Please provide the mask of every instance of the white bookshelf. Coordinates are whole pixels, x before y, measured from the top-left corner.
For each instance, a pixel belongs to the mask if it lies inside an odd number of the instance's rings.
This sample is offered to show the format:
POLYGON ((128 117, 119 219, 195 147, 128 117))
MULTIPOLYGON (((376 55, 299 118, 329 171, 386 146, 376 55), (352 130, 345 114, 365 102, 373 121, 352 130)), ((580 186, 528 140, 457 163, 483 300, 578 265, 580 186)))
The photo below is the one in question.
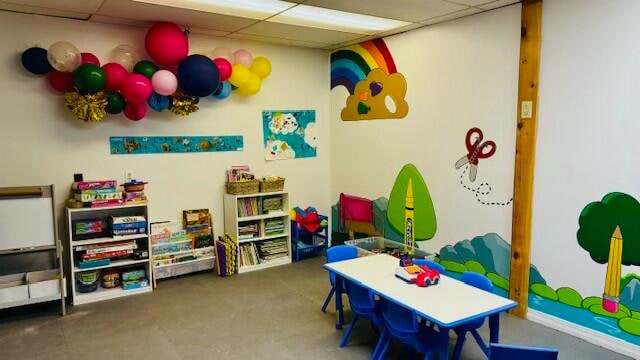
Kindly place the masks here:
POLYGON ((88 268, 80 268, 75 261, 75 249, 79 246, 130 240, 136 240, 139 246, 145 247, 151 253, 150 235, 147 204, 137 204, 97 208, 67 208, 67 245, 70 268, 70 285, 73 305, 78 305, 107 300, 133 295, 152 292, 152 278, 151 255, 146 259, 137 260, 132 258, 113 260, 107 265, 88 268), (109 216, 132 216, 134 215, 143 215, 147 217, 147 229, 146 234, 139 234, 119 236, 108 236, 83 240, 73 240, 73 221, 77 220, 100 219, 107 221, 109 216), (148 286, 140 288, 125 290, 120 287, 110 289, 102 288, 100 284, 100 277, 97 291, 86 293, 78 292, 76 288, 76 279, 78 274, 86 271, 118 269, 126 270, 141 267, 145 269, 148 286))
POLYGON ((238 246, 238 250, 237 261, 239 274, 291 263, 291 231, 290 227, 288 193, 284 191, 271 192, 239 195, 225 194, 224 199, 224 213, 225 233, 229 234, 235 239, 238 246), (265 241, 280 239, 281 237, 286 239, 287 252, 286 256, 268 261, 261 261, 257 264, 253 265, 242 265, 240 246, 245 244, 258 243, 265 241), (270 211, 249 216, 239 216, 238 204, 240 199, 244 199, 257 198, 258 202, 267 197, 278 197, 282 197, 282 204, 281 209, 270 211), (265 221, 278 218, 282 218, 284 225, 284 231, 280 234, 265 235, 265 221), (259 230, 258 236, 251 238, 246 238, 240 239, 239 227, 247 223, 257 223, 259 230))

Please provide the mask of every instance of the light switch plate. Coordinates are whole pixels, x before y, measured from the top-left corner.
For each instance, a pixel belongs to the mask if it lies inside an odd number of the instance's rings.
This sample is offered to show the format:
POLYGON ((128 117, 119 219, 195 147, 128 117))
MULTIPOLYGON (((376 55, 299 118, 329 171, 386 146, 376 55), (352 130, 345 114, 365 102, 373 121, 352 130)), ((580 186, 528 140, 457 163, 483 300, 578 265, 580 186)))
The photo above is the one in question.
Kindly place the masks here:
POLYGON ((521 106, 521 118, 524 119, 528 119, 532 118, 533 106, 533 102, 531 101, 522 101, 521 106))

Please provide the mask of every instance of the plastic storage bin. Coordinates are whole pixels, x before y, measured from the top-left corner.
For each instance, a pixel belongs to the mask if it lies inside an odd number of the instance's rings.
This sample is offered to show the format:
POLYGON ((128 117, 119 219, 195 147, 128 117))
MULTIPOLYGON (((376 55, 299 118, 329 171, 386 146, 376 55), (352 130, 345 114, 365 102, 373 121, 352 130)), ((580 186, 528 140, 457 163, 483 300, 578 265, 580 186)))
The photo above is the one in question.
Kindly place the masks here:
POLYGON ((0 276, 0 305, 10 303, 24 301, 28 300, 29 294, 25 273, 18 274, 14 274, 10 275, 0 276))
POLYGON ((32 272, 27 273, 26 278, 28 286, 30 298, 38 298, 45 297, 60 296, 60 290, 59 269, 51 269, 53 270, 48 270, 32 272))
MULTIPOLYGON (((328 246, 328 226, 318 228, 315 232, 311 232, 299 226, 295 220, 291 220, 293 257, 293 261, 297 262, 304 256, 312 255, 322 253, 328 246)), ((320 221, 327 220, 327 217, 323 215, 319 215, 320 221)))

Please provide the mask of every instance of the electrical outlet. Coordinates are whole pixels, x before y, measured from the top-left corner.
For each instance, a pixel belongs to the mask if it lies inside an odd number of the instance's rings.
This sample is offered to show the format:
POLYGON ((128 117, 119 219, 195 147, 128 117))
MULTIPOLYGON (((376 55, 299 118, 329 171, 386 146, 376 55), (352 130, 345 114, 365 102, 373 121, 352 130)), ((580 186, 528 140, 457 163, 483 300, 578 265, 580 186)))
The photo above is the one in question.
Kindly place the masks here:
POLYGON ((533 102, 531 101, 522 101, 521 108, 521 118, 524 119, 528 119, 532 118, 533 106, 533 102))
POLYGON ((128 182, 129 182, 134 179, 133 171, 132 171, 128 170, 130 171, 125 171, 125 181, 128 182))

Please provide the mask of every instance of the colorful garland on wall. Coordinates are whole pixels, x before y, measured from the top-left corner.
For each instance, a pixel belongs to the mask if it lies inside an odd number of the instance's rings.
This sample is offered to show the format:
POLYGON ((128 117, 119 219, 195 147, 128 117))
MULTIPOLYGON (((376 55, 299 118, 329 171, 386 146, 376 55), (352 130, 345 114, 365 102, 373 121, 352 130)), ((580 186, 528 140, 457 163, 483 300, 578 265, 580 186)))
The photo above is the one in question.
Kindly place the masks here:
POLYGON ((152 60, 139 60, 133 46, 124 44, 117 46, 111 53, 107 64, 100 66, 100 61, 94 54, 80 51, 71 43, 64 41, 54 43, 46 50, 39 47, 32 47, 24 51, 21 58, 23 67, 32 74, 47 75, 53 89, 64 95, 66 105, 78 119, 87 122, 100 122, 109 114, 123 113, 129 120, 138 121, 147 115, 147 106, 158 112, 168 110, 177 115, 184 116, 197 111, 200 98, 212 96, 220 100, 227 98, 232 92, 242 96, 252 96, 260 91, 262 82, 271 72, 271 63, 266 57, 254 57, 248 50, 240 49, 232 53, 228 48, 216 47, 209 56, 198 54, 189 55, 188 30, 183 31, 176 24, 165 22, 155 23, 147 32, 145 39, 145 50, 152 60))

